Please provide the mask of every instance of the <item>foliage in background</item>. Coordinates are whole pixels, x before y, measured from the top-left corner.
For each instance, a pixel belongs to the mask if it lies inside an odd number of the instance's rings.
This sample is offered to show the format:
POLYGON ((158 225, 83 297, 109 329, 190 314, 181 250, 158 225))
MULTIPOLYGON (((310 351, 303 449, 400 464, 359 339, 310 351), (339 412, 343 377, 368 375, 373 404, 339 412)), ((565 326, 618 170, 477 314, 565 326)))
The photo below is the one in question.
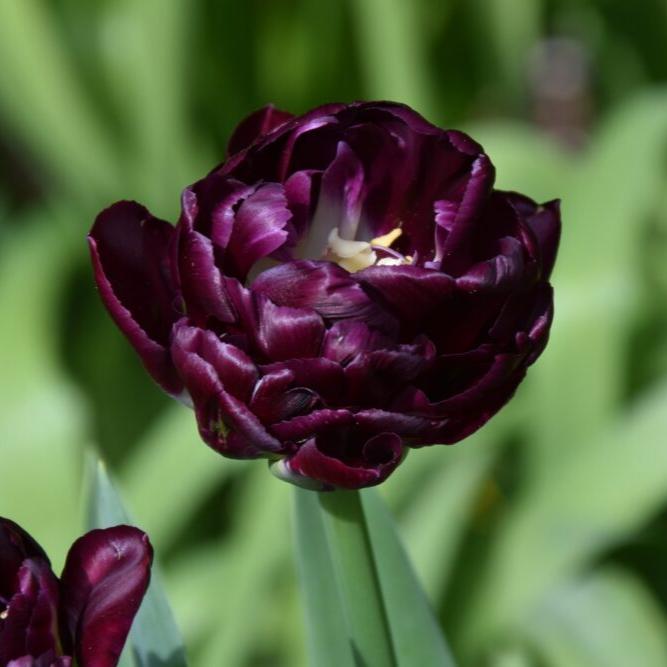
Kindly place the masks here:
POLYGON ((152 386, 94 295, 83 238, 96 211, 117 198, 139 198, 158 214, 173 220, 179 208, 175 193, 223 158, 226 135, 243 114, 269 101, 295 112, 332 99, 387 98, 407 102, 441 125, 467 128, 483 143, 497 167, 499 186, 522 190, 539 200, 563 197, 564 234, 555 280, 557 313, 550 345, 509 408, 464 444, 415 451, 382 490, 399 520, 408 551, 463 665, 562 667, 660 667, 667 664, 667 587, 664 576, 667 518, 667 155, 667 8, 661 0, 644 0, 641 10, 621 0, 324 0, 253 0, 244 4, 217 0, 0 0, 0 366, 0 513, 21 522, 52 553, 62 553, 80 531, 83 451, 92 445, 103 452, 139 525, 150 534, 163 565, 168 590, 194 665, 249 666, 305 664, 302 609, 295 586, 290 531, 290 488, 270 477, 262 464, 225 461, 199 442, 191 415, 152 386))

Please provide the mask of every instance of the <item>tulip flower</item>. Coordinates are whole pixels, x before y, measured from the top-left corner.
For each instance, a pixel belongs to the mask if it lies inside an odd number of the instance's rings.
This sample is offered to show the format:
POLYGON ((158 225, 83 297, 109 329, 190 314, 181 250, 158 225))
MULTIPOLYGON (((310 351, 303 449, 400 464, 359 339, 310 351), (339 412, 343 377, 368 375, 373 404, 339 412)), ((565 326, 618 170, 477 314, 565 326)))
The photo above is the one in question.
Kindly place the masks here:
POLYGON ((138 529, 123 525, 101 530, 93 530, 76 540, 70 549, 60 580, 52 571, 49 559, 37 542, 16 523, 0 517, 0 665, 11 667, 113 667, 117 664, 134 617, 137 612, 149 582, 152 559, 152 548, 147 536, 138 529))
POLYGON ((494 167, 480 145, 461 132, 437 128, 405 105, 378 102, 327 105, 296 117, 268 106, 243 121, 230 139, 227 160, 182 193, 182 211, 176 227, 153 216, 138 202, 121 201, 100 213, 89 235, 95 277, 102 300, 156 382, 167 392, 193 406, 202 439, 218 452, 232 458, 267 458, 278 476, 311 489, 355 489, 380 483, 398 466, 409 448, 455 443, 478 429, 506 403, 546 344, 554 308, 549 280, 561 231, 558 201, 538 204, 524 195, 494 189, 494 167))

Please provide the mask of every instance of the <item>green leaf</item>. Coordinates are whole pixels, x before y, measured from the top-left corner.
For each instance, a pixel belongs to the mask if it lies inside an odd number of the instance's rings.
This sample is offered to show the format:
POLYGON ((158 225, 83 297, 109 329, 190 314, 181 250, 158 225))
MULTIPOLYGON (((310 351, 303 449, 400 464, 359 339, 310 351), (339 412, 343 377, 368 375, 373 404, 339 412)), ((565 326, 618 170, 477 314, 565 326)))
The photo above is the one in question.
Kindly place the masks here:
MULTIPOLYGON (((161 582, 161 576, 154 563, 149 587, 132 627, 128 641, 137 667, 182 667, 186 665, 185 652, 181 638, 161 582)), ((102 462, 97 462, 93 474, 91 500, 89 510, 89 527, 94 528, 102 528, 122 524, 132 524, 119 496, 110 479, 102 462)))
POLYGON ((410 667, 416 665, 446 667, 453 667, 455 663, 436 619, 398 536, 393 519, 379 495, 373 490, 366 490, 361 494, 363 507, 393 642, 398 667, 410 667))
POLYGON ((629 414, 610 423, 593 442, 584 444, 575 455, 561 457, 551 477, 525 493, 498 533, 498 542, 492 545, 486 573, 474 593, 464 640, 467 650, 480 650, 497 634, 521 625, 540 601, 556 585, 606 549, 629 537, 658 511, 667 497, 667 449, 664 445, 664 435, 667 431, 667 381, 650 391, 629 414))
POLYGON ((299 569, 305 599, 311 661, 313 665, 395 665, 402 667, 418 665, 447 667, 454 664, 439 627, 398 537, 392 517, 380 497, 373 491, 356 492, 342 491, 319 494, 298 489, 295 494, 297 528, 296 532, 299 569), (336 649, 336 657, 331 657, 332 647, 336 649))
POLYGON ((323 518, 317 494, 307 490, 296 488, 294 494, 294 515, 297 547, 296 552, 297 567, 304 599, 306 632, 310 665, 321 667, 355 667, 355 661, 347 628, 343 602, 337 586, 335 573, 323 518))
POLYGON ((631 664, 646 667, 662 667, 667 664, 667 628, 662 611, 645 587, 632 575, 619 569, 606 569, 577 578, 554 590, 535 613, 531 615, 524 627, 527 637, 538 646, 551 664, 572 667, 626 667, 631 664))

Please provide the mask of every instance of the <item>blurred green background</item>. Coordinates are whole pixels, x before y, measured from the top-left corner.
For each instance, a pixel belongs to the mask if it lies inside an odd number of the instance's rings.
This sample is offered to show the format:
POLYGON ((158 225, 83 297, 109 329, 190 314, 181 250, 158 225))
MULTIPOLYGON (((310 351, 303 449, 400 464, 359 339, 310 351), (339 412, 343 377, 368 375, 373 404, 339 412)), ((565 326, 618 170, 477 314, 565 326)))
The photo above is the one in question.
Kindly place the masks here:
POLYGON ((425 588, 464 667, 665 667, 667 661, 667 4, 660 0, 247 0, 0 0, 0 513, 24 524, 61 564, 68 544, 82 531, 83 453, 92 446, 102 451, 137 522, 153 538, 194 666, 259 667, 305 665, 303 626, 291 552, 290 489, 267 474, 264 465, 223 460, 198 441, 192 413, 159 393, 95 295, 84 237, 97 211, 118 198, 138 198, 157 215, 176 220, 180 190, 222 159, 227 136, 241 116, 269 101, 297 113, 326 101, 383 98, 409 103, 438 125, 463 128, 483 143, 498 169, 498 186, 523 191, 536 199, 563 198, 563 243, 554 279, 557 311, 551 343, 510 406, 478 434, 456 447, 415 451, 383 488, 425 588))

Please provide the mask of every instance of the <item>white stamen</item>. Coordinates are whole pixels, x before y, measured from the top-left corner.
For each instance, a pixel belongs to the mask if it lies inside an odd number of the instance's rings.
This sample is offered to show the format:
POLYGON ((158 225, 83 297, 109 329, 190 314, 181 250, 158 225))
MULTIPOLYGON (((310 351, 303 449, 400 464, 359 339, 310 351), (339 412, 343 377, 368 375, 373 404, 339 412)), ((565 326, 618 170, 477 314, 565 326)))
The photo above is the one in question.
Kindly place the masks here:
POLYGON ((396 251, 390 249, 391 244, 400 237, 402 230, 398 227, 383 235, 375 238, 368 242, 344 239, 340 237, 339 230, 337 227, 331 230, 328 237, 328 243, 324 258, 331 260, 352 273, 375 265, 382 266, 389 266, 409 264, 412 258, 403 256, 396 251), (392 255, 379 259, 376 250, 382 251, 385 250, 392 255))

